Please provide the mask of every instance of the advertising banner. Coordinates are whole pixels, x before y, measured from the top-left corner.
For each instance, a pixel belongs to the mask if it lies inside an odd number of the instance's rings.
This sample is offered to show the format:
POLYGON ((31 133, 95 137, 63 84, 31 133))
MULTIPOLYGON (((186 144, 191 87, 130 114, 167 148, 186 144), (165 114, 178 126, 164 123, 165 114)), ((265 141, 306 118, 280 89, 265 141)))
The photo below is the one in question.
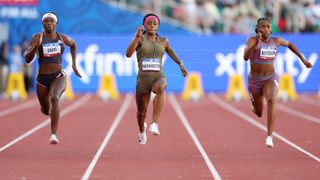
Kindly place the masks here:
MULTIPOLYGON (((230 76, 235 75, 242 75, 247 84, 247 78, 250 68, 249 61, 243 61, 243 54, 246 40, 249 36, 241 35, 214 35, 212 36, 188 36, 184 37, 174 36, 168 36, 171 45, 185 65, 188 71, 200 73, 202 79, 203 89, 206 91, 225 92, 227 88, 227 84, 230 76)), ((135 90, 136 77, 138 70, 136 57, 135 53, 130 59, 125 56, 126 49, 133 37, 123 37, 119 36, 109 37, 92 37, 72 36, 77 43, 78 47, 78 58, 77 56, 78 67, 83 77, 82 79, 77 78, 73 73, 71 56, 67 47, 63 57, 63 66, 65 70, 71 77, 72 85, 75 91, 82 92, 87 91, 96 92, 98 88, 100 77, 107 74, 111 74, 115 77, 116 85, 120 92, 127 92, 135 90)), ((316 92, 318 91, 320 81, 318 75, 320 68, 318 60, 320 51, 320 35, 280 35, 284 38, 294 43, 306 58, 309 61, 315 66, 311 70, 304 67, 299 58, 286 47, 279 48, 275 62, 275 70, 278 76, 287 73, 293 77, 297 91, 316 92)), ((167 79, 168 85, 167 91, 180 92, 183 90, 185 79, 181 74, 179 67, 166 53, 163 58, 163 69, 167 79)))

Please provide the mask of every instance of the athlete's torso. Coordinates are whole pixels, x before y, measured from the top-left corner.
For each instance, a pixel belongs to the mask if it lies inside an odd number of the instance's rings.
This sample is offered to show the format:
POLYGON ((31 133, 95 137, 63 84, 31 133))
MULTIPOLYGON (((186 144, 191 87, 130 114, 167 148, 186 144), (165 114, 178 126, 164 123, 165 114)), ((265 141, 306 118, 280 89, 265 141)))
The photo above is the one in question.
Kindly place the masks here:
POLYGON ((260 40, 257 47, 254 51, 252 56, 250 59, 250 72, 251 76, 256 77, 268 76, 274 73, 274 61, 277 54, 278 49, 278 45, 275 42, 275 38, 270 37, 267 43, 260 40))
POLYGON ((164 38, 162 38, 158 36, 156 37, 155 41, 148 40, 146 36, 147 35, 143 35, 141 40, 140 43, 141 47, 140 48, 137 52, 137 56, 139 71, 140 75, 141 73, 158 72, 162 72, 162 58, 164 54, 165 50, 163 43, 164 38))
POLYGON ((64 51, 64 45, 61 37, 60 34, 57 33, 57 37, 54 39, 48 39, 44 34, 43 37, 42 42, 39 47, 38 50, 38 61, 39 65, 44 64, 50 63, 54 63, 61 64, 62 60, 62 55, 64 51))
POLYGON ((268 42, 264 42, 260 40, 257 47, 254 51, 252 56, 250 59, 250 63, 253 64, 273 64, 274 60, 276 56, 278 47, 275 43, 275 38, 270 38, 268 42))

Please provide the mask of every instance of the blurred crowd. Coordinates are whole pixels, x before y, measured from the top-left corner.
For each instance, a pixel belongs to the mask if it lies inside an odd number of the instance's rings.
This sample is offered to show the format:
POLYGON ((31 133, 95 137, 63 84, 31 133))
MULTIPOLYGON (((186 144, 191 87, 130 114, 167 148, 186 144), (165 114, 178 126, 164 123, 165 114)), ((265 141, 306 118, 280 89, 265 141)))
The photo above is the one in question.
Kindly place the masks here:
POLYGON ((172 18, 187 25, 188 27, 201 29, 202 33, 238 33, 242 34, 253 33, 256 25, 256 20, 261 17, 266 16, 270 17, 273 21, 273 32, 295 32, 293 33, 307 32, 311 33, 320 31, 319 22, 320 24, 320 0, 160 0, 107 0, 105 1, 121 4, 126 4, 130 7, 135 6, 144 12, 155 12, 165 17, 172 18))
POLYGON ((20 44, 17 44, 10 46, 7 41, 1 42, 0 49, 0 98, 4 97, 4 94, 6 90, 8 81, 8 77, 10 73, 22 73, 24 77, 24 81, 26 90, 28 92, 32 91, 33 87, 33 66, 31 65, 27 65, 24 61, 24 57, 23 55, 25 51, 29 44, 29 41, 25 38, 24 37, 20 44))

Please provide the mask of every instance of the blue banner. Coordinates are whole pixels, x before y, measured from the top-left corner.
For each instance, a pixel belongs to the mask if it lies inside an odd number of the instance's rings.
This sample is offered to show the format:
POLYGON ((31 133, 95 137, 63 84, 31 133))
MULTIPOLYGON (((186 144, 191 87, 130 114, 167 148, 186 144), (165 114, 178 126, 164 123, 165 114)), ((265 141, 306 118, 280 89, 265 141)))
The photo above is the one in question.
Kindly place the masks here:
MULTIPOLYGON (((202 83, 205 91, 223 92, 226 91, 229 77, 234 74, 239 74, 243 76, 246 83, 249 70, 249 62, 243 61, 243 54, 246 40, 249 36, 241 35, 216 35, 212 36, 188 36, 184 37, 168 36, 171 45, 185 65, 189 73, 194 72, 200 72, 202 76, 202 83)), ((77 78, 74 74, 71 67, 72 62, 68 47, 63 56, 63 66, 66 72, 70 75, 74 91, 79 92, 93 92, 97 91, 100 77, 105 74, 113 74, 116 80, 118 88, 120 92, 126 92, 135 91, 136 76, 138 72, 135 53, 131 58, 126 58, 125 53, 126 49, 133 37, 100 37, 92 37, 72 36, 78 44, 78 54, 77 59, 79 71, 83 75, 82 79, 77 78)), ((284 38, 294 43, 306 58, 309 61, 315 66, 311 69, 305 68, 298 57, 285 47, 280 48, 275 61, 275 66, 276 72, 279 76, 284 73, 290 73, 294 79, 297 92, 317 92, 319 89, 319 79, 317 74, 320 67, 318 60, 320 51, 320 35, 280 35, 284 38)), ((185 78, 181 74, 179 67, 167 54, 164 55, 163 67, 168 83, 167 91, 180 92, 184 89, 185 78)))

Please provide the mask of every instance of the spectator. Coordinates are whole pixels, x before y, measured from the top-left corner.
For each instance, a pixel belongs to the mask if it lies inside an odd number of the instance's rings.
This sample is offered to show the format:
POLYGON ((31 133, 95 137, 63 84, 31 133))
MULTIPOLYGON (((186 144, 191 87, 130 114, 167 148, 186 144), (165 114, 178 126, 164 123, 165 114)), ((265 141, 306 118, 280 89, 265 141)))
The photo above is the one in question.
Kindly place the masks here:
POLYGON ((10 53, 9 60, 9 72, 12 73, 23 72, 23 63, 24 65, 23 57, 21 53, 21 47, 19 45, 15 45, 13 49, 13 51, 14 52, 10 53))
POLYGON ((217 24, 220 18, 220 13, 216 5, 215 4, 215 0, 197 0, 196 2, 197 4, 198 26, 203 29, 203 32, 208 33, 212 33, 212 31, 216 28, 214 28, 217 24))
MULTIPOLYGON (((24 63, 24 80, 26 91, 29 92, 33 89, 33 64, 30 64, 24 63)), ((21 43, 21 47, 22 53, 20 54, 24 55, 25 51, 28 47, 30 43, 30 42, 27 38, 25 35, 21 43)))
POLYGON ((9 46, 7 42, 3 42, 1 45, 0 50, 0 96, 4 96, 3 95, 5 91, 7 80, 8 74, 9 68, 8 70, 9 59, 8 61, 9 46))

